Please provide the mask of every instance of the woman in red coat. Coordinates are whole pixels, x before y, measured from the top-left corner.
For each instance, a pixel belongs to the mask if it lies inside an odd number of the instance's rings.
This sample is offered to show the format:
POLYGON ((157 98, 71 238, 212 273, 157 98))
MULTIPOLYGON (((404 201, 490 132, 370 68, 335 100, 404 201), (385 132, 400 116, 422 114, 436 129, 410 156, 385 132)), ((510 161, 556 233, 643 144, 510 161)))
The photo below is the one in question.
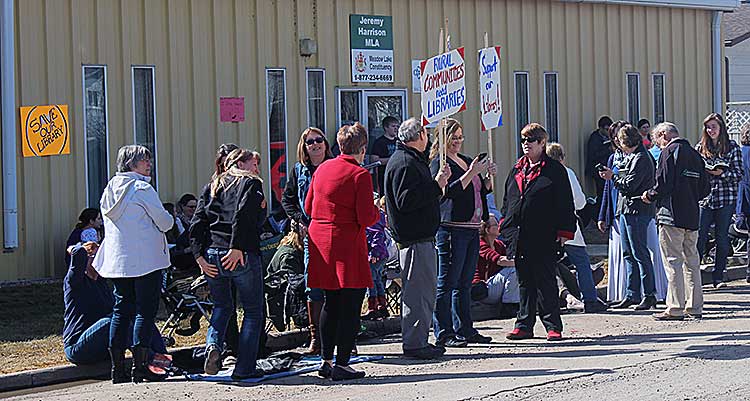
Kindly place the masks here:
POLYGON ((365 128, 359 123, 342 126, 337 135, 337 141, 342 153, 339 157, 327 161, 320 165, 314 174, 305 203, 305 211, 312 218, 308 231, 309 249, 308 286, 325 290, 325 302, 321 316, 322 364, 318 372, 321 377, 339 380, 362 378, 366 373, 356 371, 349 367, 351 352, 360 324, 360 312, 366 288, 373 286, 369 264, 365 228, 375 223, 380 216, 374 204, 372 179, 368 171, 360 167, 367 147, 368 136, 365 128), (333 366, 333 348, 337 348, 336 362, 333 366))

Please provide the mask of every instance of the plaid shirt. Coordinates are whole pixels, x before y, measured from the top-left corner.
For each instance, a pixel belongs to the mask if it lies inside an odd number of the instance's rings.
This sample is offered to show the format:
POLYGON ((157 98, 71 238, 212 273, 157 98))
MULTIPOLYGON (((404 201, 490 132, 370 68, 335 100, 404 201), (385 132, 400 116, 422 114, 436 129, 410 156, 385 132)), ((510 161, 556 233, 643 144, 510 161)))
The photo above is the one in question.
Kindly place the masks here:
MULTIPOLYGON (((731 141, 729 152, 714 158, 704 158, 705 164, 714 164, 718 162, 723 162, 729 165, 729 169, 724 171, 720 176, 716 176, 709 174, 709 180, 711 187, 710 194, 699 202, 700 207, 714 210, 730 205, 734 208, 737 202, 738 196, 738 186, 743 174, 741 150, 735 141, 731 141)), ((694 147, 698 152, 702 152, 700 143, 694 147)))

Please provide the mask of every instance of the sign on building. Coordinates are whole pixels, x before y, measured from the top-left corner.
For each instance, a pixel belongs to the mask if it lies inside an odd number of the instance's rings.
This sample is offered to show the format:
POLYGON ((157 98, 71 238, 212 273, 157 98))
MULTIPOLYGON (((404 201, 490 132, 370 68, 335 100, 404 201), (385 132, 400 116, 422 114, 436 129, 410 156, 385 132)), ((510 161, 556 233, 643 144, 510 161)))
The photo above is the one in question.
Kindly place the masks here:
POLYGON ((500 46, 479 49, 478 56, 479 76, 480 98, 481 122, 481 129, 484 131, 498 127, 502 125, 502 107, 500 77, 500 46))
POLYGON ((464 48, 463 47, 432 57, 422 62, 420 82, 422 96, 421 101, 423 125, 436 122, 443 118, 448 117, 466 108, 465 69, 464 48))
POLYGON ((244 97, 220 97, 220 122, 245 122, 245 110, 244 97))
POLYGON ((422 60, 412 60, 411 63, 412 91, 414 93, 421 93, 420 86, 421 66, 422 60))
POLYGON ((393 70, 393 39, 392 16, 385 16, 350 14, 350 40, 351 60, 352 82, 394 82, 393 70))
POLYGON ((23 157, 47 156, 65 154, 70 154, 69 122, 67 105, 45 105, 43 106, 26 106, 20 107, 22 142, 23 157))

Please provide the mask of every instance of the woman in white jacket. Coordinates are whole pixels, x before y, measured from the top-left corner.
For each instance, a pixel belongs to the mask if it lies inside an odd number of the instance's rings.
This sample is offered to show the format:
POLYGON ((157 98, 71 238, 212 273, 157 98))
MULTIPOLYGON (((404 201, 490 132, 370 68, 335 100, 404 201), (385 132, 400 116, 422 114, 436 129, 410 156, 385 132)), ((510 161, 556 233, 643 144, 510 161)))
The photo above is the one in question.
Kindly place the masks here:
POLYGON ((128 328, 133 320, 133 359, 132 382, 163 380, 166 376, 165 372, 156 370, 149 365, 149 347, 155 317, 158 307, 162 270, 170 265, 168 247, 164 233, 174 225, 174 219, 164 208, 154 188, 149 184, 151 171, 151 153, 147 148, 137 145, 128 145, 119 149, 117 159, 117 173, 109 182, 103 193, 100 203, 106 235, 94 260, 93 264, 100 276, 113 280, 115 301, 110 328, 110 341, 109 345, 112 363, 112 380, 114 384, 130 381, 130 376, 124 366, 124 350, 131 345, 126 342, 128 328))

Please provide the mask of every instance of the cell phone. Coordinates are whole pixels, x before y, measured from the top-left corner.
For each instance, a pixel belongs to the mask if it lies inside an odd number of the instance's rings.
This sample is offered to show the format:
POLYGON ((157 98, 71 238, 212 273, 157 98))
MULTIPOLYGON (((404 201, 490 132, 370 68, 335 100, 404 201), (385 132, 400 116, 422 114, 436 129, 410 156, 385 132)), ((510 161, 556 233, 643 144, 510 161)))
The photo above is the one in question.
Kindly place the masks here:
POLYGON ((603 164, 599 163, 598 162, 595 166, 595 169, 600 172, 605 171, 606 169, 606 168, 603 164))
POLYGON ((487 158, 488 154, 486 152, 482 152, 477 156, 477 160, 480 162, 487 158))

